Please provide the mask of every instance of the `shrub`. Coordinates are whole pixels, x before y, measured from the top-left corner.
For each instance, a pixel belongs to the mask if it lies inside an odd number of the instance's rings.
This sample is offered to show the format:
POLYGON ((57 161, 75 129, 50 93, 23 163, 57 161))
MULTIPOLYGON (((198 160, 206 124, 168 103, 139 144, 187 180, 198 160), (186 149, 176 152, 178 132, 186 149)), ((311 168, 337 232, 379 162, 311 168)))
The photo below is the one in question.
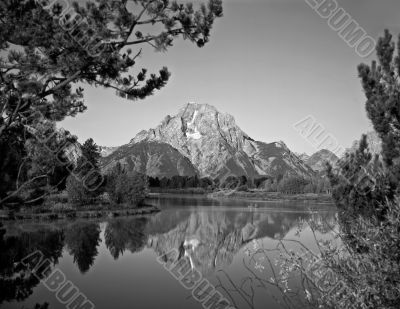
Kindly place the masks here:
POLYGON ((229 176, 221 183, 220 188, 225 189, 231 190, 235 190, 239 185, 240 187, 240 181, 237 177, 231 176, 229 176))
POLYGON ((103 192, 105 193, 100 194, 98 198, 99 203, 104 204, 110 204, 111 202, 109 194, 107 192, 103 192))
MULTIPOLYGON (((280 280, 275 282, 284 292, 287 285, 287 278, 299 276, 305 278, 302 284, 304 294, 307 298, 309 307, 316 308, 400 308, 400 205, 398 201, 386 206, 387 212, 384 218, 384 223, 379 219, 372 217, 366 218, 362 214, 355 219, 345 232, 341 230, 336 236, 338 241, 318 239, 318 251, 312 250, 301 243, 303 249, 296 253, 287 249, 285 241, 281 242, 280 266, 283 271, 280 280), (357 246, 348 245, 348 234, 357 239, 357 246)), ((311 229, 315 236, 321 224, 321 220, 313 219, 305 227, 311 229)))
POLYGON ((205 194, 206 192, 207 191, 203 188, 191 188, 186 192, 190 192, 192 194, 205 194))
POLYGON ((118 163, 115 167, 107 177, 106 191, 108 194, 111 201, 115 204, 128 204, 132 206, 137 206, 143 203, 148 191, 147 181, 147 177, 145 175, 133 172, 134 173, 129 173, 120 166, 118 163))
POLYGON ((243 185, 239 187, 238 187, 237 191, 243 192, 247 192, 248 190, 248 186, 247 185, 243 185))
POLYGON ((308 180, 302 177, 298 176, 287 175, 283 177, 283 178, 279 183, 278 187, 278 191, 282 193, 291 194, 299 194, 304 192, 304 188, 309 184, 308 180))
POLYGON ((88 190, 87 189, 83 184, 81 180, 80 182, 76 177, 72 176, 69 176, 67 180, 66 189, 68 196, 68 201, 73 204, 78 205, 88 205, 94 202, 95 198, 94 194, 88 190))
POLYGON ((56 203, 50 207, 50 209, 52 212, 59 213, 66 213, 75 211, 74 207, 73 206, 69 204, 60 203, 56 203))
POLYGON ((51 194, 45 197, 45 204, 51 206, 57 203, 68 203, 68 192, 66 191, 61 191, 63 192, 51 194))

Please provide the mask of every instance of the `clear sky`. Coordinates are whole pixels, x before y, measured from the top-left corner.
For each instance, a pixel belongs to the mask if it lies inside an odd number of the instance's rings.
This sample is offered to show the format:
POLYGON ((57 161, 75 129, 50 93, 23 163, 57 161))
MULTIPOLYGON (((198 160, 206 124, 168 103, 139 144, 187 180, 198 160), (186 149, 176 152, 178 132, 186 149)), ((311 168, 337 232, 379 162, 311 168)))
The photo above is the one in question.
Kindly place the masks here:
MULTIPOLYGON (((63 121, 61 125, 79 137, 80 142, 92 137, 98 145, 115 146, 125 144, 141 130, 154 127, 168 114, 174 114, 189 101, 214 105, 219 110, 233 115, 241 128, 254 139, 266 142, 282 140, 294 151, 312 153, 317 151, 293 129, 293 124, 311 114, 346 148, 363 133, 372 129, 364 108, 365 101, 357 75, 357 64, 371 60, 360 58, 328 25, 304 0, 224 0, 224 18, 218 19, 212 33, 211 42, 201 50, 187 41, 176 41, 174 46, 166 53, 157 53, 146 47, 138 64, 154 72, 166 64, 172 73, 170 83, 155 95, 142 101, 133 102, 118 98, 112 90, 86 87, 85 99, 88 109, 85 113, 63 121)), ((338 0, 339 4, 374 38, 378 38, 388 27, 396 37, 400 32, 400 0, 338 0)))

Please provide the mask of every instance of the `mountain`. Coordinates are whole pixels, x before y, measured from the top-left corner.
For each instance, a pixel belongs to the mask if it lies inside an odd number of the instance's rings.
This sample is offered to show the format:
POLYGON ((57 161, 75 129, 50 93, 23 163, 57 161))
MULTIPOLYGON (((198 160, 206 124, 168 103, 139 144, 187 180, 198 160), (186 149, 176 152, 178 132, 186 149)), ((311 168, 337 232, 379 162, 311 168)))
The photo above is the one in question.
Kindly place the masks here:
POLYGON ((134 144, 145 141, 157 141, 167 143, 175 148, 186 157, 190 159, 194 166, 196 166, 201 176, 206 176, 217 177, 228 173, 236 175, 244 175, 253 177, 258 174, 255 167, 248 156, 243 149, 245 141, 250 138, 239 129, 231 115, 219 113, 214 107, 208 105, 188 104, 183 108, 174 116, 167 116, 157 128, 140 132, 135 138, 131 140, 130 144, 134 144))
POLYGON ((110 155, 120 147, 111 147, 103 146, 99 146, 99 152, 100 150, 101 157, 106 157, 110 155))
MULTIPOLYGON (((222 177, 232 175, 253 177, 266 176, 274 176, 290 174, 309 176, 315 172, 308 166, 282 142, 266 143, 255 141, 240 129, 231 115, 219 112, 215 107, 205 104, 190 103, 185 106, 174 116, 167 116, 156 128, 140 132, 131 140, 129 144, 123 147, 125 156, 129 156, 129 151, 135 151, 136 146, 154 142, 167 144, 178 150, 180 154, 189 159, 201 177, 222 177)), ((120 160, 125 159, 119 155, 120 160)))
POLYGON ((259 176, 270 176, 275 177, 286 174, 305 176, 305 177, 313 175, 314 171, 294 153, 287 147, 285 143, 281 141, 268 144, 252 140, 245 143, 245 153, 249 156, 257 171, 259 176))
POLYGON ((302 161, 307 162, 310 157, 311 156, 306 153, 301 153, 303 154, 297 153, 296 154, 302 161))
POLYGON ((101 160, 102 165, 102 169, 106 172, 115 166, 118 162, 127 167, 128 171, 134 171, 147 174, 148 176, 157 177, 165 177, 170 178, 175 175, 184 176, 193 176, 199 173, 188 158, 184 157, 180 152, 168 144, 157 142, 140 142, 135 144, 130 144, 120 147, 109 155, 101 160))
MULTIPOLYGON (((122 155, 129 155, 129 151, 136 152, 135 147, 144 143, 155 142, 167 144, 178 150, 180 154, 189 159, 201 177, 221 177, 231 175, 245 175, 249 177, 282 175, 287 173, 308 176, 312 175, 313 171, 282 142, 277 142, 268 144, 253 140, 237 126, 234 119, 231 115, 218 112, 215 107, 204 104, 189 103, 174 116, 167 116, 156 128, 141 132, 134 137, 128 145, 122 146, 122 155)), ((108 159, 103 161, 109 163, 115 158, 114 151, 108 159)), ((124 160, 120 155, 118 160, 124 160)))
POLYGON ((308 158, 306 162, 314 171, 319 172, 323 172, 326 168, 326 164, 327 162, 331 164, 331 165, 335 165, 339 159, 334 153, 328 150, 324 149, 323 149, 319 151, 318 151, 308 158))

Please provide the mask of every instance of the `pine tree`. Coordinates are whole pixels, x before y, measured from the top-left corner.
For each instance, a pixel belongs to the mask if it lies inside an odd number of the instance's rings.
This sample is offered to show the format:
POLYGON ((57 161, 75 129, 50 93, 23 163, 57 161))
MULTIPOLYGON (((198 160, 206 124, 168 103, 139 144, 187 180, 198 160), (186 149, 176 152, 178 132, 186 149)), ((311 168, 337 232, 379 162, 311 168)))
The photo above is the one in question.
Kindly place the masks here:
MULTIPOLYGON (((367 114, 382 141, 382 153, 378 156, 372 155, 368 148, 367 137, 363 136, 356 151, 349 153, 339 161, 337 170, 328 166, 328 174, 331 181, 334 197, 339 207, 339 234, 335 237, 340 237, 342 245, 335 248, 332 244, 320 246, 322 264, 327 266, 326 273, 331 272, 346 289, 345 293, 320 293, 318 307, 328 307, 346 303, 351 304, 355 308, 398 308, 400 303, 399 282, 400 258, 399 254, 400 242, 399 238, 400 224, 399 184, 400 178, 400 79, 400 37, 395 56, 396 47, 389 32, 385 31, 384 36, 378 41, 377 48, 378 63, 374 61, 371 65, 362 64, 357 68, 367 100, 366 107, 367 114), (356 266, 353 261, 361 261, 356 266), (352 264, 356 267, 348 267, 352 264)), ((332 290, 324 287, 323 292, 332 290)))
POLYGON ((371 65, 361 64, 358 69, 364 91, 367 98, 366 109, 369 118, 382 141, 382 157, 388 169, 393 177, 392 181, 398 184, 400 179, 400 85, 399 81, 400 73, 400 40, 396 50, 395 44, 392 40, 392 35, 386 30, 384 36, 378 40, 377 49, 378 64, 374 61, 371 65))
POLYGON ((99 147, 97 146, 92 138, 89 138, 89 139, 85 141, 81 148, 82 152, 82 156, 89 162, 90 162, 95 169, 99 169, 99 161, 101 157, 99 147))
POLYGON ((400 37, 397 49, 391 35, 387 29, 383 37, 379 39, 376 50, 378 62, 373 61, 371 65, 363 64, 359 65, 358 70, 364 92, 367 98, 366 105, 367 114, 382 141, 382 147, 381 158, 372 155, 369 151, 366 136, 363 136, 358 149, 353 153, 347 154, 345 158, 340 161, 338 172, 329 167, 329 176, 332 184, 334 198, 341 207, 350 214, 356 215, 361 214, 368 216, 373 215, 382 218, 385 214, 387 205, 394 201, 399 192, 400 184, 400 55, 400 37))
POLYGON ((27 141, 35 141, 35 129, 38 125, 59 121, 85 111, 83 84, 108 88, 116 92, 118 96, 131 100, 144 99, 165 86, 170 78, 170 73, 166 67, 160 69, 158 73, 149 75, 146 68, 138 67, 138 61, 142 53, 141 45, 152 45, 156 51, 166 51, 178 37, 189 40, 201 48, 208 42, 215 19, 222 16, 222 0, 209 0, 208 4, 201 4, 197 11, 191 3, 179 4, 175 1, 163 0, 123 0, 119 1, 99 0, 67 2, 51 0, 1 0, 0 5, 0 111, 0 204, 9 198, 10 192, 17 190, 16 182, 23 161, 27 154, 25 146, 27 141), (70 3, 69 7, 63 7, 60 3, 70 3))

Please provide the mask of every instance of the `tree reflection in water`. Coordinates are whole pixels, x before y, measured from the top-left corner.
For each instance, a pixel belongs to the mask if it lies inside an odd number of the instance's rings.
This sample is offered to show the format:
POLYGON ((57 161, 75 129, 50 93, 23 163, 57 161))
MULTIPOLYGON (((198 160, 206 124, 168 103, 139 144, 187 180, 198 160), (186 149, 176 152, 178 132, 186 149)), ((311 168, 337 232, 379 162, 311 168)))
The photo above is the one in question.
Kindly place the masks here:
POLYGON ((256 240, 247 246, 241 262, 246 274, 239 279, 233 277, 226 271, 222 269, 217 272, 217 288, 226 295, 236 308, 259 308, 260 304, 256 300, 260 293, 268 294, 280 308, 290 308, 294 309, 307 308, 319 308, 310 298, 310 294, 321 288, 318 278, 310 277, 310 261, 318 261, 321 253, 321 242, 333 241, 340 246, 336 239, 338 223, 332 214, 324 214, 320 215, 310 214, 297 222, 297 229, 296 237, 308 230, 311 236, 309 241, 303 242, 297 237, 292 238, 284 237, 271 241, 256 240), (310 256, 316 258, 311 260, 310 256))
MULTIPOLYGON (((116 262, 127 251, 131 253, 138 253, 147 248, 154 252, 156 257, 176 249, 191 260, 192 267, 196 268, 205 277, 210 279, 227 298, 238 308, 258 308, 262 305, 274 307, 273 299, 284 307, 295 308, 294 304, 307 305, 299 301, 305 299, 301 286, 303 278, 289 279, 291 291, 285 293, 284 286, 276 284, 282 276, 281 271, 282 265, 276 264, 280 252, 276 245, 286 244, 300 226, 311 218, 310 213, 253 210, 211 209, 174 209, 164 211, 154 216, 138 218, 123 218, 111 219, 101 224, 95 221, 62 222, 53 224, 27 225, 22 224, 7 226, 7 235, 4 229, 0 230, 0 302, 17 300, 22 301, 32 294, 32 290, 40 282, 18 263, 21 259, 39 249, 55 266, 62 254, 63 247, 72 257, 81 274, 85 275, 94 264, 96 257, 100 254, 110 254, 116 262), (100 246, 103 236, 105 246, 100 246)), ((330 234, 332 224, 323 224, 332 221, 333 213, 320 216, 320 222, 312 228, 321 235, 330 234)), ((304 240, 304 231, 299 239, 304 240)))
POLYGON ((125 250, 130 250, 131 254, 142 250, 146 244, 147 238, 145 231, 148 222, 148 218, 135 218, 133 219, 118 219, 110 221, 107 225, 105 232, 105 243, 108 249, 116 261, 119 257, 123 254, 125 250))
POLYGON ((64 236, 61 230, 42 229, 32 232, 18 232, 14 235, 6 236, 6 230, 2 228, 0 222, 0 305, 5 301, 15 300, 20 301, 24 300, 32 294, 33 288, 39 284, 39 280, 24 266, 19 262, 24 258, 35 251, 40 250, 43 254, 45 259, 49 259, 53 265, 57 264, 62 254, 64 236))
POLYGON ((65 242, 67 246, 69 253, 73 255, 74 263, 76 263, 81 273, 86 273, 94 263, 95 258, 98 254, 97 247, 101 241, 100 236, 100 227, 98 223, 78 222, 68 227, 65 231, 65 242))

